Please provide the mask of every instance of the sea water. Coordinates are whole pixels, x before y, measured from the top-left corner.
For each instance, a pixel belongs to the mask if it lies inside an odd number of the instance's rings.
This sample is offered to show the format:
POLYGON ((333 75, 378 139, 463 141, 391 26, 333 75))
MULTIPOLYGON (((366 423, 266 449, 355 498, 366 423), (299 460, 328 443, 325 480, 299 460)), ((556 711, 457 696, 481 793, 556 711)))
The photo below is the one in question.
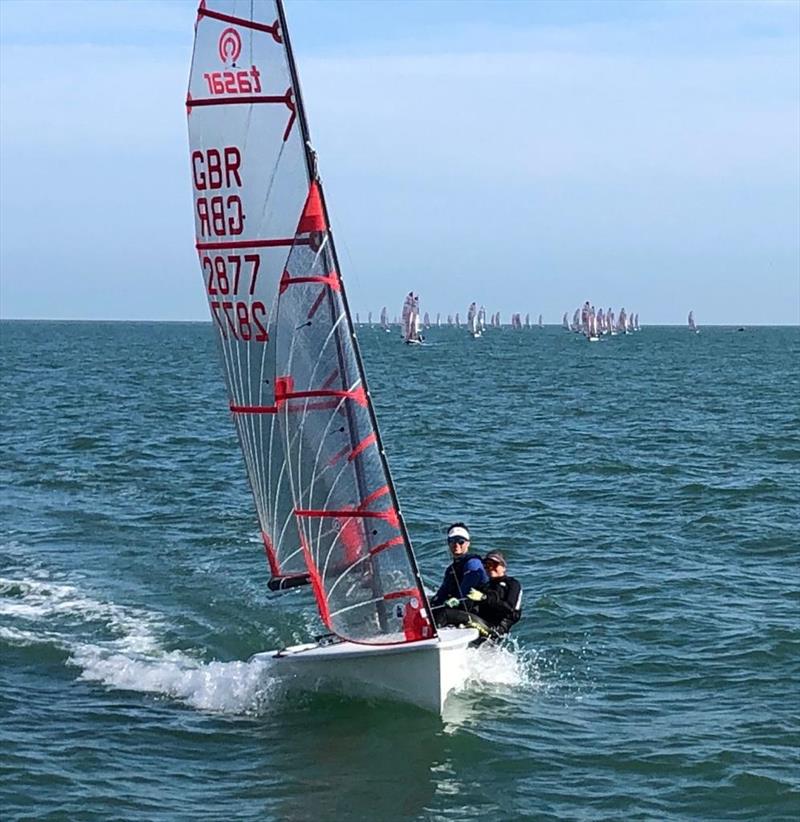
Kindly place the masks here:
POLYGON ((390 463, 424 578, 435 587, 447 560, 442 533, 453 519, 469 523, 477 550, 501 549, 524 587, 524 616, 507 648, 475 651, 467 688, 450 700, 444 720, 404 705, 296 691, 250 655, 312 636, 321 630, 307 590, 276 596, 266 590, 267 573, 209 324, 4 322, 2 331, 2 496, 0 503, 0 805, 4 819, 220 820, 794 819, 800 811, 800 581, 798 577, 800 474, 800 330, 796 328, 705 328, 696 336, 681 328, 652 328, 591 344, 559 329, 490 330, 478 341, 455 329, 430 329, 426 346, 410 348, 380 329, 361 328, 360 341, 390 463))

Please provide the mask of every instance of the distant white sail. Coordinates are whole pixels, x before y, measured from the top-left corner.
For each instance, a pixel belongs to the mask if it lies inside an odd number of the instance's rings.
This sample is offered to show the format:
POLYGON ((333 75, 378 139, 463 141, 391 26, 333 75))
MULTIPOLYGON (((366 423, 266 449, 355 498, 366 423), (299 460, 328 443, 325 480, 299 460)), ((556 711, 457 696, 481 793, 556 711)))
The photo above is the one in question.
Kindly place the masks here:
POLYGON ((403 336, 406 343, 421 341, 421 326, 420 315, 419 296, 410 291, 404 303, 403 310, 403 336))
POLYGON ((479 332, 477 314, 477 306, 475 302, 472 302, 468 308, 467 317, 467 326, 470 333, 475 337, 479 332))

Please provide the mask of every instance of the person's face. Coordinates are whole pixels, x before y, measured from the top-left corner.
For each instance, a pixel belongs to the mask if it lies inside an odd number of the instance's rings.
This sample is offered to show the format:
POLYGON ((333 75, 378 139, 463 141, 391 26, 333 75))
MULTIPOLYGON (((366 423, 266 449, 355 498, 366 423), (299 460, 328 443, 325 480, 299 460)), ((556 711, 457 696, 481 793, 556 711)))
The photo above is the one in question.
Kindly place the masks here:
POLYGON ((485 568, 490 578, 503 578, 506 574, 506 567, 492 560, 489 561, 485 562, 485 568))
POLYGON ((462 537, 456 537, 452 538, 448 538, 448 543, 451 553, 454 557, 460 556, 467 553, 470 544, 469 540, 462 537))

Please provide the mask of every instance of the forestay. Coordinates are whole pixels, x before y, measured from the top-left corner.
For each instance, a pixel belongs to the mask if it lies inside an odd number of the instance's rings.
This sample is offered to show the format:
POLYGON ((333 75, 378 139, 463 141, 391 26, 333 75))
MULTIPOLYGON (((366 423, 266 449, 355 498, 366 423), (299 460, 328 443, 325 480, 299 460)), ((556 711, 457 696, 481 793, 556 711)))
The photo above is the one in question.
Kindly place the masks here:
POLYGON ((281 4, 272 0, 218 0, 200 3, 187 102, 194 190, 196 245, 224 364, 230 400, 273 577, 308 576, 324 623, 340 637, 366 643, 408 642, 434 636, 427 603, 384 456, 349 313, 315 161, 310 145, 281 4))

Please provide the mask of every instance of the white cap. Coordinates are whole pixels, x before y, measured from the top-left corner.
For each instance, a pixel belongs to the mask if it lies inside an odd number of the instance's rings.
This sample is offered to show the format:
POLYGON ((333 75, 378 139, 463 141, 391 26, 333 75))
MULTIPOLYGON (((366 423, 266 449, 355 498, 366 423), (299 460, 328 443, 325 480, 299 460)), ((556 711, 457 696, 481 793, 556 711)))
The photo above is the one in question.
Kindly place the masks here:
POLYGON ((470 535, 466 528, 459 526, 454 526, 448 531, 447 536, 448 539, 455 537, 460 537, 466 539, 468 542, 470 539, 470 535))

